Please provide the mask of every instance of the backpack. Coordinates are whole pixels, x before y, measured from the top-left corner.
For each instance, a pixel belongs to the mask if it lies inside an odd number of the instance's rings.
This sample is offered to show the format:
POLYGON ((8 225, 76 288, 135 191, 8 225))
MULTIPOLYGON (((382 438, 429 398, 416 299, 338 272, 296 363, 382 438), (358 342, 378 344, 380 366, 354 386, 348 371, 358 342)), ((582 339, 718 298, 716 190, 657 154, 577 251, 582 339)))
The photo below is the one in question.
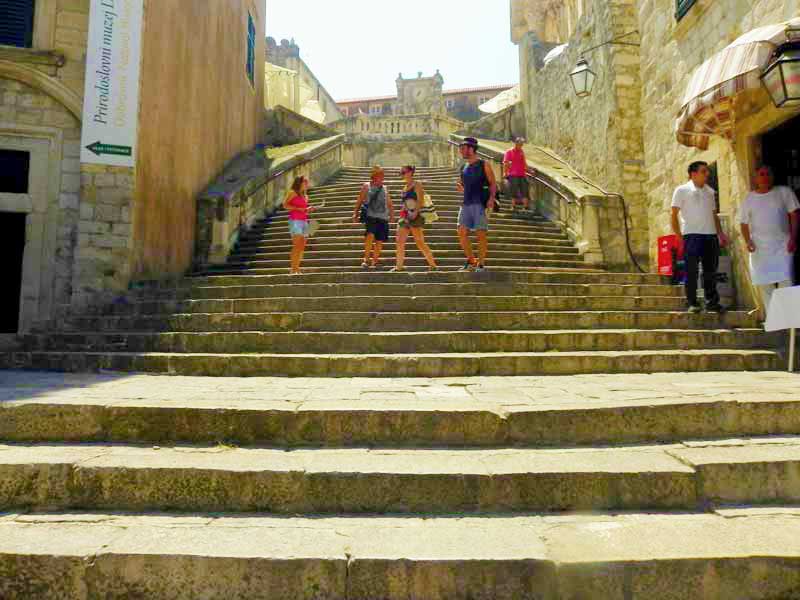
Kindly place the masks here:
POLYGON ((369 194, 368 199, 366 203, 368 207, 372 209, 373 212, 383 214, 387 212, 387 206, 385 189, 384 185, 374 193, 369 194))
POLYGON ((374 193, 368 192, 367 198, 360 208, 359 221, 366 224, 368 216, 368 210, 371 206, 374 212, 386 213, 387 209, 385 186, 383 186, 374 193))

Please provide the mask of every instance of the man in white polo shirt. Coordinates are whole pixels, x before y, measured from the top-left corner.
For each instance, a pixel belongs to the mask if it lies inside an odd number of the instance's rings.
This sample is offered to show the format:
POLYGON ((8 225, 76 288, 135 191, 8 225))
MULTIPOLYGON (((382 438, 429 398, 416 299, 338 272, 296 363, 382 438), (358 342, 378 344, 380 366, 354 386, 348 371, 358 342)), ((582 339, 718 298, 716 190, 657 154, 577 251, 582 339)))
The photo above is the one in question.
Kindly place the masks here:
POLYGON ((710 173, 707 162, 697 161, 690 165, 688 171, 690 180, 675 190, 671 205, 671 218, 672 228, 683 250, 687 268, 686 295, 690 313, 700 313, 702 309, 697 299, 697 292, 699 265, 702 263, 706 310, 710 312, 723 312, 717 288, 717 272, 719 264, 720 247, 726 247, 729 241, 722 231, 717 211, 715 191, 707 183, 710 173))

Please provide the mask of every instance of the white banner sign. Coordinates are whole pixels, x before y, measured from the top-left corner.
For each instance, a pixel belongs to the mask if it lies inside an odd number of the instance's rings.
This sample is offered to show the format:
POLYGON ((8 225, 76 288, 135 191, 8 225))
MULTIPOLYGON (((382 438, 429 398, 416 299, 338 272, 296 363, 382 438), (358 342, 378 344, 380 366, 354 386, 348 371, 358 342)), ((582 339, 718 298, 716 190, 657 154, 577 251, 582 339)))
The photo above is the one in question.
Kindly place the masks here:
POLYGON ((91 0, 84 105, 83 113, 81 162, 104 165, 130 167, 134 165, 138 118, 140 77, 141 42, 144 0, 91 0))

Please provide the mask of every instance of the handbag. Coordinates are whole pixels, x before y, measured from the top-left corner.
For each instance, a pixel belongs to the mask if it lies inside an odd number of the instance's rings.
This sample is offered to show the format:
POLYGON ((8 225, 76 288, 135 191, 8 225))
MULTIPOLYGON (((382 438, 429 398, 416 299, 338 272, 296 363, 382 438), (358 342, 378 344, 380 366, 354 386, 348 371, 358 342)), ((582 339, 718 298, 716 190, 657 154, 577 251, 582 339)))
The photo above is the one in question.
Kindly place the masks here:
POLYGON ((433 223, 439 220, 439 216, 432 199, 429 194, 425 194, 423 202, 423 206, 420 212, 426 224, 433 223))

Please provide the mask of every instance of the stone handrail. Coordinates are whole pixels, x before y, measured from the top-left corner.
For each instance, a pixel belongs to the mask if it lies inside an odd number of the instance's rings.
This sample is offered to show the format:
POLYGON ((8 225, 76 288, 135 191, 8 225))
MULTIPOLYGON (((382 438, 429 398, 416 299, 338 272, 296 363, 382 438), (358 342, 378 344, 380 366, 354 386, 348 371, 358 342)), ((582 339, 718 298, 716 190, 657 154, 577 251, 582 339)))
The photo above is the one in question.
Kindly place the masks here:
POLYGON ((324 139, 271 149, 259 148, 241 155, 228 165, 222 175, 198 197, 197 224, 194 265, 196 271, 207 265, 223 264, 241 236, 257 221, 276 212, 280 207, 294 179, 301 175, 308 177, 312 186, 321 183, 339 171, 342 166, 343 135, 337 135, 324 139))
MULTIPOLYGON (((527 173, 533 189, 531 195, 538 211, 544 216, 561 226, 579 249, 587 264, 593 266, 606 266, 606 254, 601 237, 601 211, 605 204, 605 197, 573 176, 568 167, 548 158, 548 153, 526 146, 526 156, 528 160, 527 173)), ((502 165, 505 151, 511 146, 510 142, 500 142, 481 139, 479 155, 490 163, 499 182, 502 176, 502 165)), ((457 148, 464 136, 452 135, 450 140, 454 163, 459 159, 455 155, 457 148)))
POLYGON ((446 115, 432 114, 419 114, 417 115, 392 115, 382 116, 360 115, 346 118, 329 125, 335 130, 346 135, 350 138, 381 139, 385 140, 418 138, 423 139, 437 138, 444 139, 463 127, 463 123, 446 115))

